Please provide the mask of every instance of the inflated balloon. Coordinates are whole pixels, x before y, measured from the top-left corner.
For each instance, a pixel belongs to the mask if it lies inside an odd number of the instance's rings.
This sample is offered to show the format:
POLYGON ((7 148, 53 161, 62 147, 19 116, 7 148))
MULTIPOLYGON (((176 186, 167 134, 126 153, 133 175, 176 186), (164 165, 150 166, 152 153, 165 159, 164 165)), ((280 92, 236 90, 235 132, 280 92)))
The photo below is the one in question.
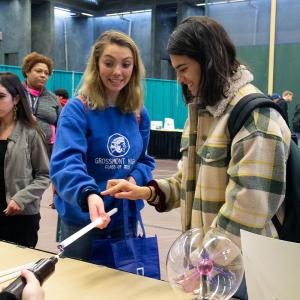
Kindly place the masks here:
POLYGON ((169 282, 172 287, 181 299, 192 300, 207 300, 212 299, 223 300, 230 299, 238 289, 243 278, 244 270, 240 249, 228 238, 219 230, 213 230, 204 236, 199 229, 191 229, 183 234, 175 240, 169 251, 167 258, 167 274, 169 282))

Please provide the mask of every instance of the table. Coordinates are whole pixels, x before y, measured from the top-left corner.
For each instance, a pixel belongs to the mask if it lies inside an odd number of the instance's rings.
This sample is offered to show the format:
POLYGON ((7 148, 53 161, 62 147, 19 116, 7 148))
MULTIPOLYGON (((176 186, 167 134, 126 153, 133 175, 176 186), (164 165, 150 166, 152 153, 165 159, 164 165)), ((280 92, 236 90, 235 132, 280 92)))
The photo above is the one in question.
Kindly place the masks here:
MULTIPOLYGON (((48 278, 43 285, 46 295, 45 300, 94 300, 99 299, 138 300, 175 300, 174 293, 168 283, 161 281, 115 270, 103 267, 73 259, 63 258, 56 265, 55 273, 48 278)), ((51 257, 54 254, 22 247, 0 241, 0 260, 1 264, 0 271, 32 262, 35 262, 41 258, 51 257)))
POLYGON ((155 158, 164 159, 174 159, 179 160, 181 157, 180 148, 180 144, 181 140, 182 130, 160 130, 150 130, 150 139, 148 147, 148 154, 155 158))
MULTIPOLYGON (((181 300, 173 291, 167 282, 157 280, 124 272, 119 271, 69 258, 63 258, 57 262, 55 272, 43 283, 43 288, 45 292, 45 300, 95 300, 99 299, 118 300, 181 300)), ((0 242, 0 271, 20 265, 38 261, 39 259, 53 256, 52 253, 26 248, 5 242, 0 242)))

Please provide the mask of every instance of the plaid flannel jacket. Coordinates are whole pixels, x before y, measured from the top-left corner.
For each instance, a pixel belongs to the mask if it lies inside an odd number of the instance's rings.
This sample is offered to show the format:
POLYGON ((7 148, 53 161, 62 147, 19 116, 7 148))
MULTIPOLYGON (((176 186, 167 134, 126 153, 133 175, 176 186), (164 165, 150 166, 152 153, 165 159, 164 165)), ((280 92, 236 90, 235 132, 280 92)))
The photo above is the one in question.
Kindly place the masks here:
POLYGON ((286 162, 288 157, 291 134, 289 129, 284 120, 276 110, 269 108, 256 109, 231 143, 227 126, 230 113, 234 105, 244 96, 250 93, 259 92, 252 84, 246 84, 239 89, 228 102, 217 104, 225 107, 220 115, 214 116, 209 109, 198 109, 195 104, 189 104, 189 116, 182 137, 181 147, 182 155, 181 167, 177 174, 167 179, 157 180, 158 186, 164 193, 166 197, 167 211, 173 208, 181 206, 182 231, 192 228, 201 228, 205 235, 210 228, 217 228, 229 236, 240 247, 240 228, 269 237, 277 237, 277 233, 272 223, 271 219, 275 213, 282 219, 282 205, 285 193, 286 162))

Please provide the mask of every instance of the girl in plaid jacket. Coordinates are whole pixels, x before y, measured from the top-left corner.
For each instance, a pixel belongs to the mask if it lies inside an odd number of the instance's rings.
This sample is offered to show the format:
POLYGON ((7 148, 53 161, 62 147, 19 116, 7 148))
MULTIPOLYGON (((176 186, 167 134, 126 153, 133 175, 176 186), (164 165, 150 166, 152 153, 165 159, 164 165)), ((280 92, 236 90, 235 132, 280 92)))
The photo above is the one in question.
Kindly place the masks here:
MULTIPOLYGON (((221 230, 240 247, 240 228, 269 237, 278 237, 271 220, 275 213, 282 220, 282 205, 285 193, 286 182, 285 173, 291 135, 289 128, 278 112, 271 108, 257 108, 231 142, 228 130, 228 120, 233 107, 247 94, 260 92, 252 83, 253 75, 237 60, 235 46, 222 26, 208 17, 199 16, 188 18, 182 21, 171 35, 167 47, 171 62, 177 74, 177 80, 182 86, 184 97, 190 112, 183 132, 181 145, 182 159, 181 167, 177 174, 169 178, 151 181, 144 187, 139 187, 122 180, 109 180, 105 194, 112 194, 115 198, 145 199, 161 213, 181 206, 182 215, 182 231, 192 228, 201 228, 206 235, 209 230, 221 230)), ((245 284, 236 295, 241 299, 247 299, 245 284)))

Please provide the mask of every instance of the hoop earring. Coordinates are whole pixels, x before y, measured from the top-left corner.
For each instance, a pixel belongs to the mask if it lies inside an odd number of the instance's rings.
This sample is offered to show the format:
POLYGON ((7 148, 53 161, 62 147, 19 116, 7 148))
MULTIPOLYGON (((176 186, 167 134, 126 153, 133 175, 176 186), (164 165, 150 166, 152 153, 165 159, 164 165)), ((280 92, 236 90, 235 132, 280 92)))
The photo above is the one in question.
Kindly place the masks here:
POLYGON ((13 120, 16 121, 17 119, 17 110, 18 108, 16 104, 15 104, 13 108, 13 120))

